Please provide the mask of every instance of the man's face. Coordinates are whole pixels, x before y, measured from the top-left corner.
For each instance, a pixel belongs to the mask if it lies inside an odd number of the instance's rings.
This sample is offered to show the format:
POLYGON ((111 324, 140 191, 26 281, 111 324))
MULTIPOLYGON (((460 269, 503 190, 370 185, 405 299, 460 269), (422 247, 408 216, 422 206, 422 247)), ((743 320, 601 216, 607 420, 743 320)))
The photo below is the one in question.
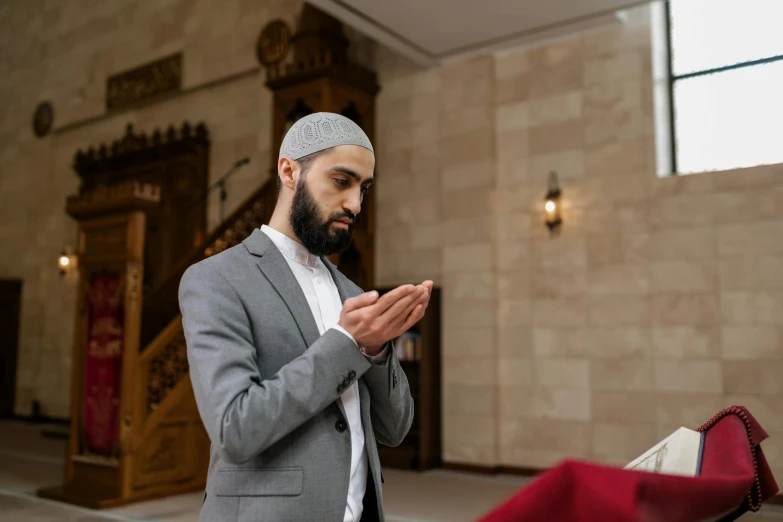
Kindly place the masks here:
POLYGON ((343 251, 350 245, 354 222, 360 211, 364 194, 373 182, 374 156, 368 149, 353 145, 342 145, 329 150, 315 158, 303 176, 300 170, 292 203, 290 218, 292 229, 304 246, 314 255, 327 256, 343 251))

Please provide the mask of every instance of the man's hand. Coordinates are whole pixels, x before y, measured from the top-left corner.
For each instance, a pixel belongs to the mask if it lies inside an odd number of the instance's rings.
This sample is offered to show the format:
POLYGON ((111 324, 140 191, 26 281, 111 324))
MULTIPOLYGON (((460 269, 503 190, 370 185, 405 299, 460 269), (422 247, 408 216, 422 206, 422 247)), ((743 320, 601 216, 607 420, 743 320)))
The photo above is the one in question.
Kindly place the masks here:
POLYGON ((375 355, 386 342, 397 337, 409 329, 422 318, 428 304, 433 281, 426 281, 420 285, 403 285, 398 287, 379 298, 377 292, 368 292, 345 301, 338 324, 352 335, 359 345, 366 348, 368 355, 375 355))

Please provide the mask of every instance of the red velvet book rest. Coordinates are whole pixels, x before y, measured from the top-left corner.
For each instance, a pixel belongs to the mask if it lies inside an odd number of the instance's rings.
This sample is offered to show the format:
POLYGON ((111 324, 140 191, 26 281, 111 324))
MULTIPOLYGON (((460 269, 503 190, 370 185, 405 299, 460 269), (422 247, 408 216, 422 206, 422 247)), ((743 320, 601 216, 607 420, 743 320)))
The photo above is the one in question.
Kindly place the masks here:
POLYGON ((733 521, 747 511, 757 511, 762 502, 778 492, 778 487, 759 444, 769 436, 744 407, 735 406, 722 411, 698 430, 705 433, 700 473, 696 478, 627 470, 575 460, 567 460, 539 476, 528 485, 480 519, 481 522, 693 522, 706 520, 733 521))

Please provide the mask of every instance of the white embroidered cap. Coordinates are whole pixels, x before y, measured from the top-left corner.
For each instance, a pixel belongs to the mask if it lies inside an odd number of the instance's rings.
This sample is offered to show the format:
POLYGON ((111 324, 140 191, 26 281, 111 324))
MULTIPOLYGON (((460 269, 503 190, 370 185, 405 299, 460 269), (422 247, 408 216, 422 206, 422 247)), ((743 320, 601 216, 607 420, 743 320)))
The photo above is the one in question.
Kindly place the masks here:
POLYGON ((311 154, 341 145, 356 145, 366 148, 374 154, 374 150, 370 141, 362 129, 349 118, 333 113, 320 112, 308 115, 296 121, 286 134, 280 149, 279 158, 286 157, 293 160, 297 160, 311 154))

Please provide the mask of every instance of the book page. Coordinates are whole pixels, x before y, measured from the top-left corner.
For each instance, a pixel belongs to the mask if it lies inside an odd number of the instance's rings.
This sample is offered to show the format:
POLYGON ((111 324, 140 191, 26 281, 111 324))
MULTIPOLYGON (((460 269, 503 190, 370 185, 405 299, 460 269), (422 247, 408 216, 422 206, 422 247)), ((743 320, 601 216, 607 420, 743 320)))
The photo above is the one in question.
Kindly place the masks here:
POLYGON ((682 427, 626 466, 624 469, 657 473, 691 476, 697 476, 701 447, 701 433, 682 427))

